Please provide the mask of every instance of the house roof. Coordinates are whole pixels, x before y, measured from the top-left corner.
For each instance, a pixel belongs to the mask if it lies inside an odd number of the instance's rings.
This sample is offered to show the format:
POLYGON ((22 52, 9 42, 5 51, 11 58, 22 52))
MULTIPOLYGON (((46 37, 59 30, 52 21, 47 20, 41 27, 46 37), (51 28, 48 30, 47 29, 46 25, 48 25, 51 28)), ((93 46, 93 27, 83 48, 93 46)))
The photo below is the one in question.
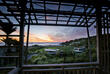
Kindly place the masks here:
POLYGON ((60 50, 58 49, 45 49, 45 51, 53 51, 54 52, 60 50))

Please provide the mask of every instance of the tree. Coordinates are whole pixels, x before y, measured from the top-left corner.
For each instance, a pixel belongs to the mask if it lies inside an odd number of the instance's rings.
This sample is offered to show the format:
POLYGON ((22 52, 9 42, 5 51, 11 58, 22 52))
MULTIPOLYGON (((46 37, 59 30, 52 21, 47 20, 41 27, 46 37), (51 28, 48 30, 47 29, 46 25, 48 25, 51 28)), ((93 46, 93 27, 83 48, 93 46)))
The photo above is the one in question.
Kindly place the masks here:
MULTIPOLYGON (((16 27, 15 27, 11 24, 0 24, 1 30, 6 34, 6 38, 5 42, 7 46, 10 46, 9 42, 10 44, 10 39, 8 37, 12 32, 16 31, 16 27)), ((7 51, 7 53, 11 50, 8 48, 7 51)))
MULTIPOLYGON (((9 38, 7 39, 1 39, 1 41, 2 41, 7 45, 9 46, 7 51, 6 54, 10 53, 11 51, 10 46, 16 46, 20 45, 20 42, 15 39, 9 38)), ((19 48, 17 47, 13 47, 16 48, 16 52, 20 51, 19 50, 19 48)))
POLYGON ((15 39, 9 38, 7 39, 1 39, 1 41, 2 41, 6 44, 10 46, 12 45, 15 46, 20 44, 20 42, 15 39))
POLYGON ((8 39, 8 34, 9 36, 12 32, 16 31, 16 27, 12 26, 14 25, 8 24, 0 24, 1 29, 6 35, 6 39, 8 39))

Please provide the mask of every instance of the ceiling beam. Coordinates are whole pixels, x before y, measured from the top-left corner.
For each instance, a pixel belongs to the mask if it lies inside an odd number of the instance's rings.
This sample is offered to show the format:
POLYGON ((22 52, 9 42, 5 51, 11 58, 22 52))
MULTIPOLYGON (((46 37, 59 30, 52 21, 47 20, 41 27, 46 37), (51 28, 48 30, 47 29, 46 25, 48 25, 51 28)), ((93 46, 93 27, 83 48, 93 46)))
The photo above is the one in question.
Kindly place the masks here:
MULTIPOLYGON (((107 6, 110 7, 110 1, 108 0, 63 0, 60 2, 69 3, 75 3, 80 4, 93 5, 93 6, 99 3, 103 6, 107 6)), ((59 2, 59 0, 45 0, 48 1, 55 2, 59 2)), ((44 0, 40 0, 42 1, 44 0)))
MULTIPOLYGON (((88 27, 84 25, 74 25, 74 24, 72 25, 72 24, 68 24, 67 26, 66 24, 45 24, 45 23, 38 23, 37 25, 36 23, 30 23, 30 25, 35 25, 35 26, 65 26, 65 27, 88 27)), ((20 26, 20 24, 12 24, 13 26, 20 26)), ((2 24, 9 24, 9 23, 2 23, 2 24)), ((28 25, 28 23, 24 23, 25 25, 28 25)), ((89 27, 89 26, 88 26, 89 27)))
MULTIPOLYGON (((33 23, 31 25, 35 25, 35 26, 65 26, 65 27, 87 27, 87 26, 84 25, 72 25, 72 24, 68 24, 67 26, 66 24, 44 24, 44 23, 39 23, 39 24, 33 23)), ((28 23, 24 23, 26 26, 28 23)), ((90 27, 88 26, 88 27, 90 27)))
MULTIPOLYGON (((95 17, 97 15, 93 14, 83 13, 79 12, 75 12, 71 13, 71 11, 59 11, 59 15, 60 14, 65 15, 71 15, 82 16, 86 16, 87 15, 89 17, 95 17)), ((44 10, 42 9, 36 9, 32 10, 26 9, 27 14, 28 12, 33 13, 44 13, 44 10)), ((46 13, 51 14, 57 14, 58 12, 57 10, 46 10, 46 13)), ((20 10, 14 9, 8 9, 8 11, 19 12, 20 12, 20 10)))

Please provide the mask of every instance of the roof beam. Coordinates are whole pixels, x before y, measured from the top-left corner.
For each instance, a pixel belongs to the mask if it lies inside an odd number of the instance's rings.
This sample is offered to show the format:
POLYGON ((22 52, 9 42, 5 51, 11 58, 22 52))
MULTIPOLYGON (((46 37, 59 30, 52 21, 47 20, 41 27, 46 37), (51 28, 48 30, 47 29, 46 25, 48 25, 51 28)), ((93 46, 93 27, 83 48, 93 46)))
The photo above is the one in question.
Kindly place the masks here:
MULTIPOLYGON (((60 11, 59 14, 66 15, 70 15, 83 16, 87 15, 89 17, 95 17, 97 15, 93 14, 83 13, 79 12, 75 12, 71 13, 71 11, 60 11)), ((31 10, 27 9, 26 12, 35 13, 44 13, 44 10, 42 9, 36 9, 29 11, 31 10)), ((46 13, 51 14, 57 14, 59 12, 56 10, 46 10, 46 13)), ((7 11, 20 12, 20 10, 14 9, 10 9, 7 11)))
MULTIPOLYGON (((31 25, 36 25, 36 26, 65 26, 65 27, 87 27, 87 26, 84 25, 80 25, 80 26, 77 25, 71 25, 71 24, 69 24, 67 25, 65 24, 65 25, 64 24, 45 24, 45 23, 39 23, 40 24, 32 23, 31 25)), ((24 23, 25 25, 27 25, 27 23, 24 23)), ((88 27, 89 27, 89 26, 88 27)))
MULTIPOLYGON (((72 24, 68 24, 67 26, 66 24, 64 25, 64 24, 45 24, 45 23, 39 23, 39 24, 36 24, 36 23, 30 23, 30 25, 36 25, 36 26, 65 26, 65 27, 87 27, 87 26, 84 25, 72 25, 72 24)), ((20 26, 19 24, 12 24, 13 26, 20 26)), ((28 25, 28 23, 24 23, 25 25, 28 25)), ((3 24, 9 24, 9 23, 3 23, 3 24)), ((88 27, 89 27, 89 26, 88 27)))
MULTIPOLYGON (((93 5, 97 5, 95 4, 99 3, 103 6, 109 6, 110 8, 110 1, 106 0, 62 0, 62 2, 67 3, 75 3, 80 4, 93 5)), ((59 2, 59 0, 45 0, 48 1, 55 2, 59 2)), ((40 0, 42 1, 44 0, 40 0)))
POLYGON ((4 13, 0 11, 0 14, 5 17, 5 19, 7 19, 7 20, 11 25, 12 23, 9 18, 7 18, 8 17, 7 16, 3 14, 4 13))
MULTIPOLYGON (((75 4, 72 10, 72 14, 74 12, 77 4, 75 4)), ((72 15, 70 15, 69 20, 68 18, 67 24, 69 24, 70 20, 72 17, 72 15)))

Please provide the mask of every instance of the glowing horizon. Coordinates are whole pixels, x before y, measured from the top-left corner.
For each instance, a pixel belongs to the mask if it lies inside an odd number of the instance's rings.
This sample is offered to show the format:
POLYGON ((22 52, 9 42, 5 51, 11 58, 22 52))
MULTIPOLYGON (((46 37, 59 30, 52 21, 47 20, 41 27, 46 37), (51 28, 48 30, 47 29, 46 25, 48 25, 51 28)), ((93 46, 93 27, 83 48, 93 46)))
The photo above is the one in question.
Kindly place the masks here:
MULTIPOLYGON (((71 40, 75 40, 75 39, 87 37, 87 35, 86 28, 82 28, 70 27, 60 27, 46 26, 41 26, 35 27, 37 26, 32 26, 30 27, 29 42, 63 42, 71 40)), ((94 26, 90 28, 90 34, 91 36, 96 34, 95 29, 94 31, 94 26)), ((25 43, 27 40, 27 25, 25 28, 24 36, 25 34, 24 41, 25 43)), ((13 35, 19 35, 19 29, 16 30, 16 31, 11 34, 13 35)), ((4 35, 5 33, 2 31, 0 31, 0 34, 4 35)), ((16 36, 16 38, 14 37, 13 39, 19 40, 16 36)), ((4 37, 0 37, 0 39, 2 38, 4 37)))

